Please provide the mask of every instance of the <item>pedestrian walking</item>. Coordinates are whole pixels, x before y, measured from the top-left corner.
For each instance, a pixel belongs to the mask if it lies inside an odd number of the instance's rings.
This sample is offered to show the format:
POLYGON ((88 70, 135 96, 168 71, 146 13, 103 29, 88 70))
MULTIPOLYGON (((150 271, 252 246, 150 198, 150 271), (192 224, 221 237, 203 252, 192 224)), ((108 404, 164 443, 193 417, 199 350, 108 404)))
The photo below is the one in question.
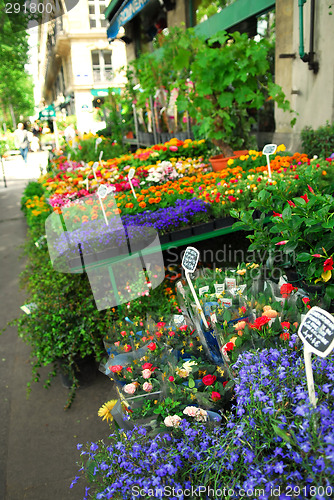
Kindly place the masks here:
POLYGON ((28 131, 24 128, 24 124, 20 122, 19 124, 18 122, 17 128, 14 133, 14 140, 16 148, 18 148, 22 157, 26 164, 27 162, 27 158, 29 146, 28 131))
POLYGON ((32 131, 33 137, 31 143, 31 148, 34 153, 40 149, 40 143, 39 139, 41 131, 41 129, 37 123, 36 121, 35 121, 32 127, 32 131))

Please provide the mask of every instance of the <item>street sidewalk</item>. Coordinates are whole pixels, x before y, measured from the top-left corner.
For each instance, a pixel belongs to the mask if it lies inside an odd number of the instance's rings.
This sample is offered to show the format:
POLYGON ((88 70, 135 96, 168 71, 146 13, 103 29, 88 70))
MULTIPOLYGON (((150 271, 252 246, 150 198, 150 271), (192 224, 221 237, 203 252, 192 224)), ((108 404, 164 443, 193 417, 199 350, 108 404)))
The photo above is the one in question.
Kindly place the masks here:
MULTIPOLYGON (((80 457, 76 447, 77 443, 91 442, 108 436, 110 427, 97 416, 99 406, 114 396, 111 382, 106 376, 98 372, 95 379, 88 385, 80 387, 70 410, 63 411, 69 391, 64 388, 59 377, 54 379, 49 389, 43 389, 43 380, 49 371, 49 366, 41 370, 41 382, 33 384, 29 400, 26 396, 26 384, 31 378, 31 369, 29 357, 30 349, 18 336, 16 327, 9 327, 0 337, 0 500, 81 500, 84 495, 84 483, 80 487, 80 482, 71 489, 69 487, 79 468, 76 464, 80 457)), ((25 294, 19 287, 19 274, 24 268, 24 259, 20 259, 26 232, 26 223, 20 208, 20 198, 28 179, 36 179, 40 173, 39 166, 46 167, 47 153, 29 153, 28 165, 25 165, 21 157, 6 160, 5 169, 8 188, 5 187, 0 174, 0 254, 1 262, 0 301, 1 307, 0 328, 4 328, 7 323, 21 314, 20 306, 25 303, 25 294)))

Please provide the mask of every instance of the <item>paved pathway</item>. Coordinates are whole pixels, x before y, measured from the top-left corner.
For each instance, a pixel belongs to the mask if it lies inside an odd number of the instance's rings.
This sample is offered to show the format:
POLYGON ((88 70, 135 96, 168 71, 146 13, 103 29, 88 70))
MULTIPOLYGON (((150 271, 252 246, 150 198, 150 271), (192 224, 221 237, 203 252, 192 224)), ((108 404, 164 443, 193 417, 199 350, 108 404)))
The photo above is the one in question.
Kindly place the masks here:
MULTIPOLYGON (((82 500, 84 485, 68 488, 78 469, 76 461, 80 458, 75 446, 79 442, 93 441, 108 436, 109 428, 97 415, 97 411, 101 404, 113 397, 111 381, 99 372, 93 382, 79 389, 71 409, 67 411, 62 410, 69 392, 62 385, 60 378, 56 378, 48 390, 44 389, 42 383, 34 383, 28 400, 26 396, 26 383, 32 378, 29 357, 30 348, 18 337, 16 328, 10 327, 0 337, 0 500, 82 500)), ((5 161, 5 170, 8 188, 5 188, 0 170, 0 329, 20 314, 20 307, 25 301, 24 292, 19 289, 18 276, 24 267, 24 260, 19 259, 26 233, 25 219, 20 210, 20 197, 28 179, 36 179, 40 171, 39 166, 46 167, 47 153, 29 153, 27 166, 19 156, 5 161)), ((42 378, 50 371, 46 368, 41 371, 42 378)))

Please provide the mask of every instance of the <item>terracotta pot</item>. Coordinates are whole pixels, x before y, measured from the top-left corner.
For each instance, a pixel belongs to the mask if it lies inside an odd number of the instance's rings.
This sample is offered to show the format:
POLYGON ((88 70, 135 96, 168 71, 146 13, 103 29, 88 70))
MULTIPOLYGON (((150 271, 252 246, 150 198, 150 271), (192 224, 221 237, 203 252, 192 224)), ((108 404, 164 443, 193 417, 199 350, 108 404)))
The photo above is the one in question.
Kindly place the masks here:
POLYGON ((234 155, 230 157, 226 157, 222 154, 214 156, 210 158, 209 159, 210 162, 214 171, 220 171, 227 168, 228 167, 227 162, 231 159, 235 159, 243 155, 244 155, 248 154, 248 150, 241 150, 239 151, 234 151, 234 155))

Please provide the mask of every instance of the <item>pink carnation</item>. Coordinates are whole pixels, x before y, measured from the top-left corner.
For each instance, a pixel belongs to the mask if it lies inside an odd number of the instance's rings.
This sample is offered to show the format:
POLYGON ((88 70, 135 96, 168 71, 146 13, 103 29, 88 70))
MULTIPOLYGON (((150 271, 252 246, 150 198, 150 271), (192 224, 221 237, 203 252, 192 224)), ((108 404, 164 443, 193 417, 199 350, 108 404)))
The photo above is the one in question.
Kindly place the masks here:
POLYGON ((152 373, 150 369, 144 369, 142 372, 142 376, 144 379, 148 379, 150 378, 152 373))
POLYGON ((125 385, 123 388, 124 392, 128 394, 132 394, 131 395, 135 393, 136 389, 136 385, 133 383, 132 383, 125 385))
POLYGON ((151 383, 147 382, 146 381, 143 385, 143 390, 146 392, 151 392, 153 388, 153 385, 151 383))

